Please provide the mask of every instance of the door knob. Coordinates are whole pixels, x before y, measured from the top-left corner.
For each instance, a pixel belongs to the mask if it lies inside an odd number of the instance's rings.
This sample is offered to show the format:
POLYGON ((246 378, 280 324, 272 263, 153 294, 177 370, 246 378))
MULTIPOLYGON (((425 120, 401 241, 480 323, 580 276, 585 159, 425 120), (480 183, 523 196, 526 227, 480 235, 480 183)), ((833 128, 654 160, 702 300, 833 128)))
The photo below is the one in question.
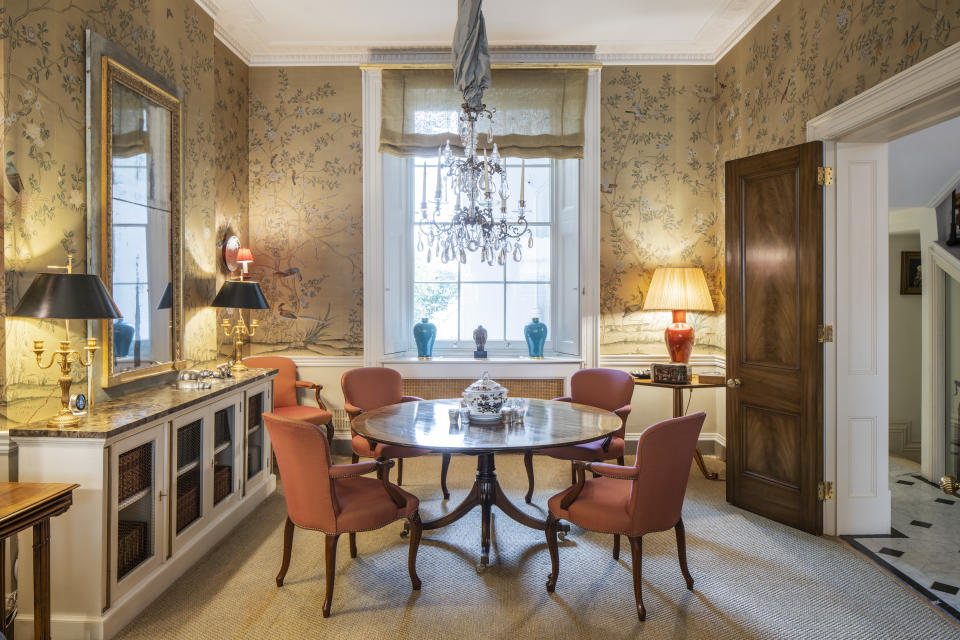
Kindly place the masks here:
POLYGON ((742 380, 735 378, 726 380, 726 385, 730 388, 740 388, 742 385, 742 380))

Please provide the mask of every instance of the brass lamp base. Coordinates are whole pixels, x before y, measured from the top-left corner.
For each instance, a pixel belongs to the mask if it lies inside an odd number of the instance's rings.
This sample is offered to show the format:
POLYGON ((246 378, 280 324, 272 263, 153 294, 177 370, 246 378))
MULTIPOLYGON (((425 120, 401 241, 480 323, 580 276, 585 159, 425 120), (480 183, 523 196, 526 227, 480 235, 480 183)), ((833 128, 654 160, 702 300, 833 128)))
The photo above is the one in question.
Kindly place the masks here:
POLYGON ((248 368, 242 361, 238 360, 233 363, 231 367, 231 372, 233 373, 244 372, 248 370, 248 368))
POLYGON ((80 416, 75 415, 68 409, 61 408, 58 412, 59 413, 48 421, 47 426, 53 428, 62 428, 77 427, 80 422, 80 416))

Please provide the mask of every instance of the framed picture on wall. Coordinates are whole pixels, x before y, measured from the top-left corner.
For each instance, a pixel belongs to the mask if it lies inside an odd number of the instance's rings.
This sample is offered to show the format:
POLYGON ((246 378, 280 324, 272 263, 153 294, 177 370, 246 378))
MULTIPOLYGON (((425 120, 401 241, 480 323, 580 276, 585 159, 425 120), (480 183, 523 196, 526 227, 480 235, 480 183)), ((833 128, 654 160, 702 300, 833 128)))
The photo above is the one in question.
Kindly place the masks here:
POLYGON ((900 295, 920 295, 922 291, 922 281, 921 260, 919 251, 903 251, 901 255, 900 280, 900 295))

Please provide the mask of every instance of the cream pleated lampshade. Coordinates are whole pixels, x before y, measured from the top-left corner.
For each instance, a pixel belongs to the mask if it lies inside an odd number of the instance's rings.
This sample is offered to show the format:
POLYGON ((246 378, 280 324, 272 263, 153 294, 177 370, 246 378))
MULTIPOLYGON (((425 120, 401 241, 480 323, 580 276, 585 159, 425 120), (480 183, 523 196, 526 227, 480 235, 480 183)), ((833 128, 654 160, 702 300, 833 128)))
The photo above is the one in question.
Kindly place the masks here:
POLYGON ((660 267, 655 270, 643 307, 644 310, 695 311, 713 311, 714 307, 704 274, 700 267, 660 267))

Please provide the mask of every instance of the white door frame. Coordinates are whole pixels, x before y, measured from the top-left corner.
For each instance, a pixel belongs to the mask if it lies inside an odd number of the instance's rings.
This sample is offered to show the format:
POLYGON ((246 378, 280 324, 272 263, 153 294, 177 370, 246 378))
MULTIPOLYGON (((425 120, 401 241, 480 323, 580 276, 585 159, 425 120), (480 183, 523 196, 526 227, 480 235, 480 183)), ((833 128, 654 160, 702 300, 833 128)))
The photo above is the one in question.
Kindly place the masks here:
MULTIPOLYGON (((836 500, 827 502, 824 507, 824 533, 832 535, 886 533, 889 527, 890 507, 887 486, 886 424, 867 429, 870 420, 880 421, 882 410, 872 411, 870 416, 858 415, 859 406, 846 402, 851 384, 850 358, 876 357, 878 366, 872 374, 875 384, 872 392, 866 387, 858 390, 860 403, 871 394, 876 407, 886 407, 888 378, 885 353, 860 353, 852 350, 869 351, 874 345, 861 340, 852 342, 838 318, 850 323, 855 299, 843 294, 852 283, 851 276, 862 276, 855 264, 847 262, 850 273, 838 268, 838 256, 843 257, 863 246, 844 246, 841 242, 857 242, 857 234, 838 234, 838 230, 850 222, 850 198, 842 198, 838 188, 826 188, 825 193, 824 226, 824 323, 837 325, 836 343, 828 347, 824 355, 824 479, 835 483, 836 500), (854 506, 864 504, 864 493, 873 494, 865 510, 854 506), (860 456, 852 465, 848 456, 852 451, 860 456), (844 273, 845 283, 837 280, 844 273)), ((959 42, 807 122, 807 141, 824 140, 826 162, 835 161, 839 181, 844 175, 837 161, 837 143, 859 142, 880 144, 960 115, 960 46, 959 42)), ((872 186, 885 202, 888 175, 878 173, 872 186)), ((873 254, 876 262, 886 254, 887 237, 884 233, 883 245, 873 254)), ((872 230, 886 229, 888 221, 886 210, 872 230)), ((885 302, 885 288, 876 302, 885 302)))

